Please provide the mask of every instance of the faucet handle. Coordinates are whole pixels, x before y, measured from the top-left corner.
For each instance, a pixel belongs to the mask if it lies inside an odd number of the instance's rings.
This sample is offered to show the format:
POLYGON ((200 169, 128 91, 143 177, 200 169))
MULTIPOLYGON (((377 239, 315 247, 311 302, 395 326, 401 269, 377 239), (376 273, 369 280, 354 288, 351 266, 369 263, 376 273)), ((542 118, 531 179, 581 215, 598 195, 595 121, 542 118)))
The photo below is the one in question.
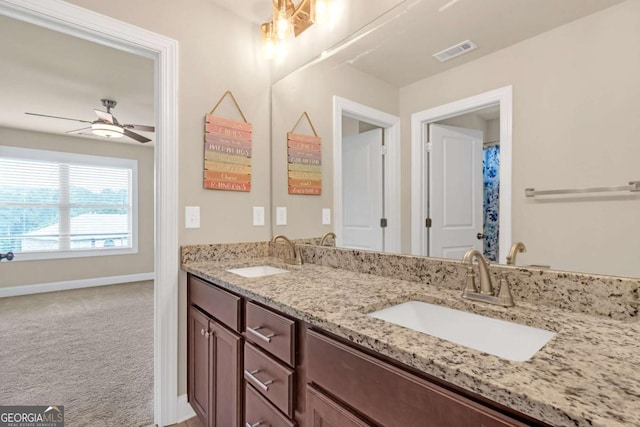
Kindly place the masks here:
POLYGON ((303 263, 302 256, 298 247, 294 242, 293 246, 293 250, 294 256, 292 260, 291 261, 292 264, 298 265, 302 265, 303 263))
POLYGON ((463 291, 463 295, 470 292, 475 293, 479 292, 475 281, 475 275, 474 271, 473 266, 468 266, 467 269, 466 279, 466 283, 465 287, 463 291))
POLYGON ((502 276, 499 282, 500 288, 497 296, 503 306, 515 306, 514 302, 513 297, 510 290, 510 286, 504 276, 502 276))

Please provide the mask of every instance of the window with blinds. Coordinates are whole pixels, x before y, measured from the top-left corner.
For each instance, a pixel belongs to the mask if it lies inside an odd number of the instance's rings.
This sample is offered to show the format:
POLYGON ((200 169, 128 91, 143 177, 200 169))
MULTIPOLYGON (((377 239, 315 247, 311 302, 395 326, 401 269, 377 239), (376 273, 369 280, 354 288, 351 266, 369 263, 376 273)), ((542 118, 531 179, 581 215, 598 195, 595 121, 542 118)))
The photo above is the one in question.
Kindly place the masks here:
POLYGON ((0 252, 14 252, 16 260, 26 260, 131 253, 137 253, 137 160, 126 159, 0 146, 0 252))

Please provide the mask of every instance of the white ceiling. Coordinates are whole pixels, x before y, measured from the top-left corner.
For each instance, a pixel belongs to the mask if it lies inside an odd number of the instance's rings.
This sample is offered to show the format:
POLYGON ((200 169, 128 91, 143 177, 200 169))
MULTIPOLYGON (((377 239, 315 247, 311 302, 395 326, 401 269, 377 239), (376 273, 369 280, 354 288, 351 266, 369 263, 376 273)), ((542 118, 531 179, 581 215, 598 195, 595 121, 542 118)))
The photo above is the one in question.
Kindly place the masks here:
MULTIPOLYGON (((119 102, 112 113, 123 124, 154 125, 154 64, 152 59, 145 58, 6 17, 0 15, 0 57, 2 61, 0 72, 0 126, 54 133, 60 133, 85 127, 83 123, 72 121, 25 115, 25 111, 92 121, 98 119, 92 109, 106 110, 100 102, 100 98, 110 98, 119 102)), ((125 137, 113 141, 137 143, 125 137)), ((139 132, 153 140, 153 133, 139 132)), ((107 140, 104 138, 88 136, 92 138, 107 140)))
POLYGON ((385 25, 333 56, 332 60, 336 65, 349 64, 366 73, 371 74, 397 87, 401 87, 460 65, 621 2, 625 0, 406 0, 403 12, 391 16, 385 25), (431 56, 444 49, 468 39, 476 43, 478 49, 444 63, 438 61, 431 56))

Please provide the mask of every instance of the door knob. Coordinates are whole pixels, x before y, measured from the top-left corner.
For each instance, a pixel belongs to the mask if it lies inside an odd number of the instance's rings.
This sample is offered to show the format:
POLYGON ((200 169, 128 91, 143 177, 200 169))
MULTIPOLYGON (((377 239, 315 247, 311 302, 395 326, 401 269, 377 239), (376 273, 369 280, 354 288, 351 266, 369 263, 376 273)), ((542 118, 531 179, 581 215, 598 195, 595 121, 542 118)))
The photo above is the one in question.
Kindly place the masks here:
POLYGON ((8 252, 5 254, 0 253, 0 261, 6 258, 8 262, 14 259, 14 253, 12 252, 8 252))
POLYGON ((484 239, 485 235, 484 233, 480 232, 479 234, 478 232, 476 236, 478 240, 480 240, 484 239))

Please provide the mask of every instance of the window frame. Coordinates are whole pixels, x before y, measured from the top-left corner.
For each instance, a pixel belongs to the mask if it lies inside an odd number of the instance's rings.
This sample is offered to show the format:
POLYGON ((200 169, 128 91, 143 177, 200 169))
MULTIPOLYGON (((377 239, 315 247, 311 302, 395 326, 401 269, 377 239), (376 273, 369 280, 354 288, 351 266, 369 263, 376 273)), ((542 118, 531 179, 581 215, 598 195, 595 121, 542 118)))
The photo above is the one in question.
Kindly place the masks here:
MULTIPOLYGON (((83 166, 106 167, 113 167, 129 169, 131 173, 130 213, 131 221, 131 247, 124 248, 116 247, 98 247, 90 249, 75 249, 48 251, 17 252, 13 262, 73 258, 109 256, 116 255, 129 255, 138 253, 138 167, 138 160, 134 159, 115 157, 46 150, 0 145, 0 158, 23 160, 52 162, 83 166)), ((58 209, 62 206, 58 203, 58 209)))

